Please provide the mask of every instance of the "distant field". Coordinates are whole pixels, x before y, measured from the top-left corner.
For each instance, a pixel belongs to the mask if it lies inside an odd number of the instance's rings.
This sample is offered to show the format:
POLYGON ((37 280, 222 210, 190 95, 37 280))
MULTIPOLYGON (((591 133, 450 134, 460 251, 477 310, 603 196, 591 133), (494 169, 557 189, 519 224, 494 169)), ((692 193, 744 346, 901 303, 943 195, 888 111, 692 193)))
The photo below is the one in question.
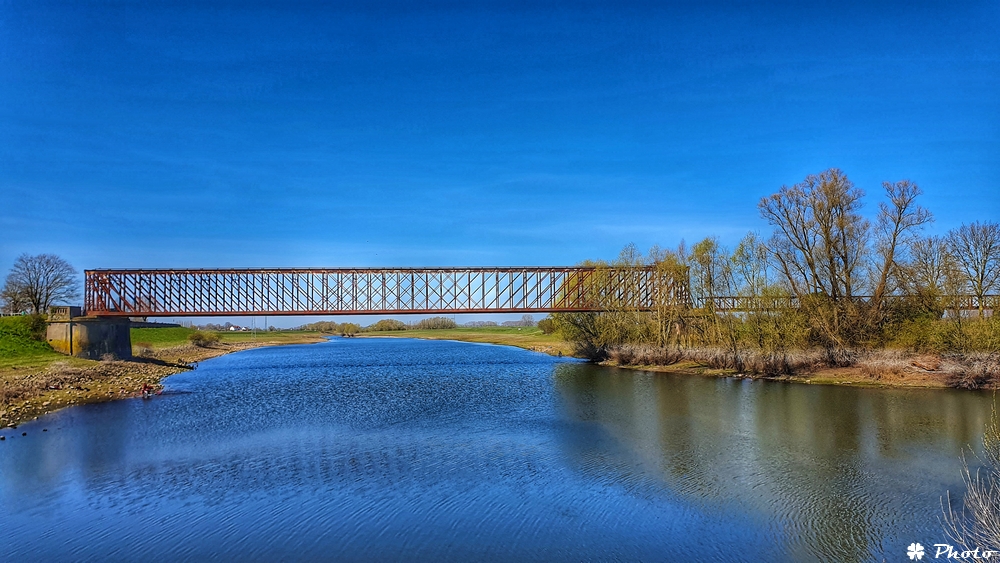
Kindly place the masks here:
POLYGON ((151 344, 153 348, 163 348, 189 344, 188 336, 196 332, 195 330, 183 327, 171 327, 169 328, 131 328, 130 333, 133 348, 139 342, 151 344))
MULTIPOLYGON (((140 343, 149 344, 155 349, 167 348, 189 344, 189 335, 196 333, 193 329, 182 327, 172 327, 168 328, 131 328, 131 338, 134 350, 140 343)), ((223 331, 209 331, 219 335, 221 343, 251 342, 255 340, 273 342, 292 342, 299 341, 306 337, 322 336, 319 332, 301 331, 283 331, 271 332, 259 331, 255 334, 251 332, 223 331)))
POLYGON ((291 343, 324 336, 323 334, 317 331, 276 331, 272 332, 258 331, 255 336, 253 332, 220 331, 215 334, 219 334, 222 343, 230 342, 233 343, 241 342, 262 341, 274 342, 278 343, 287 342, 291 343))
POLYGON ((572 355, 572 345, 555 334, 545 334, 536 327, 481 327, 469 328, 461 327, 452 329, 387 331, 383 332, 367 332, 360 335, 374 337, 380 336, 410 338, 449 340, 507 345, 553 354, 572 355))

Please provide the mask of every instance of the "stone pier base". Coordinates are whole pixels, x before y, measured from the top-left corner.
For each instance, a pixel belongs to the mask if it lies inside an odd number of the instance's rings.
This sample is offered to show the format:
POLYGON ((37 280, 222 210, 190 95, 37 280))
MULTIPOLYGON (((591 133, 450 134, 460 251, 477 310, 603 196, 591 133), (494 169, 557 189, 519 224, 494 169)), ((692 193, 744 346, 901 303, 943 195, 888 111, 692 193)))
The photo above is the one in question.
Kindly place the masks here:
POLYGON ((116 359, 126 359, 131 358, 130 320, 126 318, 75 317, 67 319, 55 319, 49 321, 47 329, 47 340, 54 350, 72 356, 97 360, 110 356, 116 359))

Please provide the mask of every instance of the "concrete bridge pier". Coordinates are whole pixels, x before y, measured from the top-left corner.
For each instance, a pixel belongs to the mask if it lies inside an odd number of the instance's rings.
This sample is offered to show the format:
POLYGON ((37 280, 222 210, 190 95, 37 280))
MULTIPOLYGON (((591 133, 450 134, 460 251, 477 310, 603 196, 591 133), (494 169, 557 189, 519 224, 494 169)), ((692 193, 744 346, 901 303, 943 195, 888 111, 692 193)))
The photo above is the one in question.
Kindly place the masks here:
POLYGON ((47 329, 47 340, 54 350, 67 355, 95 360, 99 360, 109 355, 117 359, 127 359, 132 357, 131 351, 130 322, 128 318, 81 316, 81 309, 77 307, 51 307, 47 329))

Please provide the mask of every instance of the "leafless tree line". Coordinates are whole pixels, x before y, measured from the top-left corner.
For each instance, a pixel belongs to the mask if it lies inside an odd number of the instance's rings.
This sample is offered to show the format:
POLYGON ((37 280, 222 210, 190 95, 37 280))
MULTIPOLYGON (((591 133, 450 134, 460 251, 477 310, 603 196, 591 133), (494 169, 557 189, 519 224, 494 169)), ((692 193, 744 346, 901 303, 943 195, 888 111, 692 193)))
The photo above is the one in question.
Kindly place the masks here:
POLYGON ((615 346, 638 344, 678 349, 707 346, 729 350, 736 369, 747 350, 780 358, 790 349, 819 348, 827 351, 829 363, 849 363, 851 350, 892 345, 917 346, 927 334, 948 333, 949 342, 937 343, 937 347, 1000 350, 995 319, 988 319, 987 296, 1000 292, 1000 225, 994 222, 974 222, 952 230, 943 236, 925 236, 921 230, 934 219, 920 203, 921 189, 912 181, 884 182, 876 216, 871 221, 862 214, 864 194, 840 170, 831 169, 761 199, 757 209, 774 230, 769 238, 749 232, 732 251, 721 246, 717 238, 711 236, 687 248, 683 243, 675 249, 653 248, 646 256, 630 245, 612 263, 587 263, 609 268, 650 265, 670 276, 689 279, 694 310, 683 310, 666 298, 652 313, 636 310, 609 296, 602 296, 606 313, 556 315, 561 330, 587 354, 602 359, 615 346), (973 297, 979 307, 976 316, 989 326, 980 327, 961 310, 973 297), (739 302, 739 307, 722 307, 727 302, 739 302))

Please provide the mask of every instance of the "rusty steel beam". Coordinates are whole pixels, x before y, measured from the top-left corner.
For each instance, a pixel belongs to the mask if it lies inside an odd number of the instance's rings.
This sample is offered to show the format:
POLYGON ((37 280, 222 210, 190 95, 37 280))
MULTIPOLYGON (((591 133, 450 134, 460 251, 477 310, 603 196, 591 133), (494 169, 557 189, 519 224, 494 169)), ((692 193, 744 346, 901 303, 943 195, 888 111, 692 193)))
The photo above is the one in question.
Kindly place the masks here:
POLYGON ((346 268, 324 269, 296 268, 252 269, 105 269, 85 271, 85 312, 91 316, 192 316, 303 315, 552 312, 588 312, 608 310, 651 310, 667 307, 691 307, 687 282, 655 268, 560 267, 482 268, 346 268))

